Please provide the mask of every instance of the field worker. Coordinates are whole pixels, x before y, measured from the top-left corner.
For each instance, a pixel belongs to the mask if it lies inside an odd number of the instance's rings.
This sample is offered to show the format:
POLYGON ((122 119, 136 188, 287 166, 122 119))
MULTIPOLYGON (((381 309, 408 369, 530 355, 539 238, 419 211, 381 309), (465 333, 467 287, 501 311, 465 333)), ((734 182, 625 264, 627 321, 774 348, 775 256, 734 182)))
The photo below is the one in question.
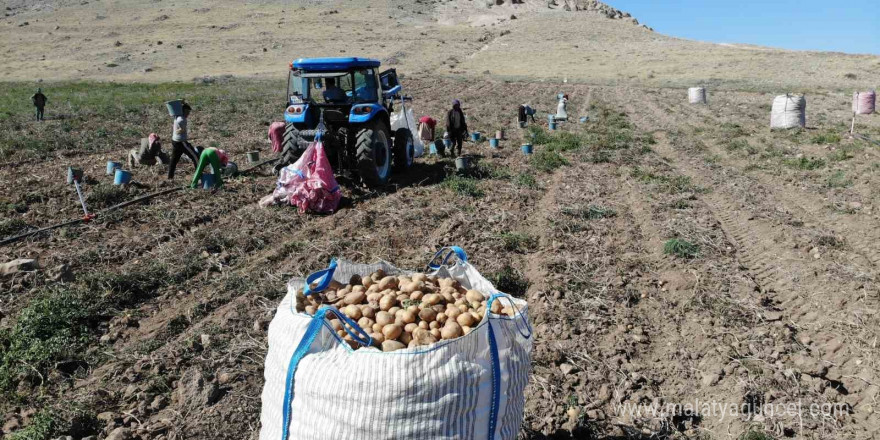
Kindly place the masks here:
POLYGON ((423 116, 419 121, 418 134, 420 139, 425 146, 428 146, 434 143, 436 122, 434 119, 428 116, 423 116))
POLYGON ((461 109, 460 101, 458 99, 454 99, 452 108, 447 115, 447 133, 448 131, 452 143, 451 148, 451 153, 454 155, 461 155, 463 145, 463 141, 468 132, 465 115, 461 109))
POLYGON ((140 149, 136 150, 131 150, 128 159, 128 166, 132 167, 136 165, 140 165, 151 166, 156 164, 157 157, 162 164, 169 163, 169 158, 161 149, 161 143, 158 135, 152 132, 148 138, 142 138, 140 149))
POLYGON ((35 107, 35 113, 37 121, 44 121, 44 107, 48 100, 46 96, 42 93, 41 88, 38 88, 35 94, 31 98, 32 102, 35 107))
POLYGON ((195 166, 198 161, 197 153, 187 140, 187 118, 191 111, 191 107, 185 103, 182 108, 182 115, 175 118, 173 123, 172 146, 172 154, 170 160, 168 171, 168 179, 173 180, 177 164, 183 154, 187 155, 195 166))
POLYGON ((531 106, 527 104, 523 104, 519 106, 518 113, 518 120, 521 127, 525 126, 529 117, 531 118, 532 122, 536 122, 534 116, 536 112, 531 106))
POLYGON ((569 99, 567 94, 564 94, 559 100, 557 108, 557 112, 555 116, 555 120, 560 121, 566 121, 568 118, 566 109, 568 100, 569 99))
POLYGON ((219 189, 223 185, 221 169, 228 164, 228 156, 225 151, 211 147, 202 151, 190 188, 196 188, 206 165, 210 164, 212 169, 212 173, 215 179, 215 187, 219 189))
POLYGON ((328 103, 341 103, 346 102, 347 98, 345 91, 337 86, 335 78, 326 78, 325 82, 326 86, 323 95, 324 101, 328 103))

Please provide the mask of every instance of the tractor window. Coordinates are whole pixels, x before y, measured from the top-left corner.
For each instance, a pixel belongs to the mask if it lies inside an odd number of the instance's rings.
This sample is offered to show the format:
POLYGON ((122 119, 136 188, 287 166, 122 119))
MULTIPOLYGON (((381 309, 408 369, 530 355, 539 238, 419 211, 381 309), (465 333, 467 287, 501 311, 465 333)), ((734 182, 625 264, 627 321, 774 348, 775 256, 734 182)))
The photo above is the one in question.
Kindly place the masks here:
POLYGON ((309 96, 304 94, 308 89, 307 84, 308 80, 302 77, 296 72, 291 72, 289 77, 288 86, 288 97, 290 103, 294 103, 301 102, 309 96))
POLYGON ((319 77, 309 78, 310 86, 310 95, 313 101, 320 104, 346 104, 350 102, 352 91, 350 74, 337 76, 319 77))
POLYGON ((374 68, 354 71, 355 91, 355 101, 360 102, 378 102, 378 84, 374 68))

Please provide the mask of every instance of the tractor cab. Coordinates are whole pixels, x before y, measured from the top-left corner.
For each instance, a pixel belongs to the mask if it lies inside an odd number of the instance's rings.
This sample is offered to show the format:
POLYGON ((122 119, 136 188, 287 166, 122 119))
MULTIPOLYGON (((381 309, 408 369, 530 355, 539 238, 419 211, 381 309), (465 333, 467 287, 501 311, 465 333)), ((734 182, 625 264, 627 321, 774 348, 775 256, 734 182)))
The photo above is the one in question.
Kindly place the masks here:
POLYGON ((287 107, 284 113, 286 125, 282 166, 299 155, 321 130, 325 147, 335 168, 357 168, 365 182, 371 185, 384 184, 388 179, 392 162, 398 170, 408 168, 412 163, 414 151, 411 132, 403 129, 391 134, 389 124, 394 101, 401 89, 395 68, 379 72, 380 61, 366 58, 313 58, 296 60, 290 64, 287 92, 287 107), (376 163, 375 173, 365 164, 370 160, 376 163), (365 140, 368 134, 372 140, 365 140))

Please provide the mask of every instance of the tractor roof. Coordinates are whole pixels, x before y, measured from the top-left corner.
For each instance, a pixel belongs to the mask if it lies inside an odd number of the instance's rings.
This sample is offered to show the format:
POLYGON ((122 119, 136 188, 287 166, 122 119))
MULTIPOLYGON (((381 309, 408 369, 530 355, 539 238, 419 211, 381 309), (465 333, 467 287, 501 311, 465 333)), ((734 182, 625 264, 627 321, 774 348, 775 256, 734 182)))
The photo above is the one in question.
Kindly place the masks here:
POLYGON ((353 57, 342 57, 338 58, 301 58, 296 60, 291 63, 291 67, 307 71, 336 71, 356 68, 379 67, 380 62, 374 59, 353 57))

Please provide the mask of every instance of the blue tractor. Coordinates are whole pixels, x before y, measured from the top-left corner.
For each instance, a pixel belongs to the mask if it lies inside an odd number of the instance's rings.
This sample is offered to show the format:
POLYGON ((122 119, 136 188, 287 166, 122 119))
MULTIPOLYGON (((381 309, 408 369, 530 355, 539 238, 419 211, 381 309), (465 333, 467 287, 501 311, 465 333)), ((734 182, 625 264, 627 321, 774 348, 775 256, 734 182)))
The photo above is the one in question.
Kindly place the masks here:
POLYGON ((320 136, 332 165, 339 172, 355 171, 366 185, 373 187, 386 184, 393 170, 404 171, 412 165, 415 151, 412 132, 404 127, 391 132, 390 119, 395 99, 404 100, 400 95, 401 89, 395 68, 378 73, 380 62, 373 59, 349 57, 345 58, 320 58, 298 59, 290 63, 287 92, 287 106, 284 115, 286 125, 281 160, 275 168, 276 173, 283 167, 294 162, 311 142, 320 136))

